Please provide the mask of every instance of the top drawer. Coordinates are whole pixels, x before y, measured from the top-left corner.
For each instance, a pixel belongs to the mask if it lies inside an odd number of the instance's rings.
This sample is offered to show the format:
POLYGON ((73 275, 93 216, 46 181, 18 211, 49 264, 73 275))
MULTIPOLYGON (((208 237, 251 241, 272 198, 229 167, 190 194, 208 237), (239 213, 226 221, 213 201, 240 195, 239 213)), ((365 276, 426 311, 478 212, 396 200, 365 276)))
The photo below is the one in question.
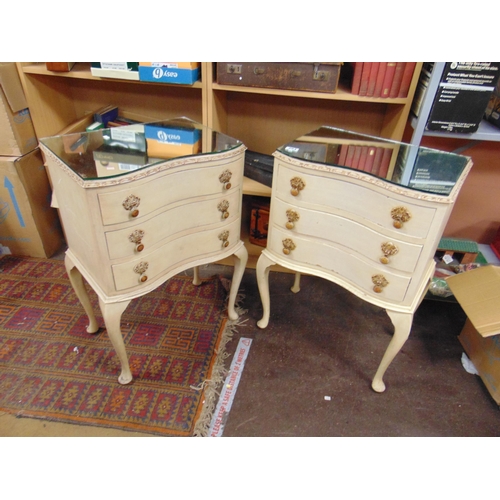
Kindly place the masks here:
POLYGON ((340 213, 344 216, 356 218, 374 223, 386 230, 419 238, 426 238, 430 228, 436 212, 434 207, 416 203, 415 200, 409 200, 388 191, 374 190, 372 186, 365 187, 337 177, 330 177, 326 175, 305 173, 285 166, 281 162, 276 162, 278 167, 275 171, 273 182, 276 182, 277 196, 289 204, 330 212, 334 211, 340 213), (292 193, 292 179, 297 179, 303 183, 292 193), (397 220, 403 215, 403 221, 398 224, 397 220))
POLYGON ((162 172, 157 176, 153 176, 144 182, 138 182, 123 186, 119 186, 106 193, 98 193, 98 197, 103 225, 108 225, 126 222, 138 219, 170 204, 196 197, 216 194, 240 187, 242 183, 243 171, 243 159, 220 163, 213 166, 192 168, 186 170, 169 172, 162 172))

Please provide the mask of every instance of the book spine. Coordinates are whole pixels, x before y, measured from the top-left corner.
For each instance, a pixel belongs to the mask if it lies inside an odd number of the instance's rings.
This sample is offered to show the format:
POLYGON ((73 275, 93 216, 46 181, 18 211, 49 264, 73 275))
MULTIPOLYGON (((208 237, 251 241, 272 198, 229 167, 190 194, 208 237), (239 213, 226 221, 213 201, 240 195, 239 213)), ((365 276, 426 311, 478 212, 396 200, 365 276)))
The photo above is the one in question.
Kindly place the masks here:
POLYGON ((339 153, 338 162, 339 165, 344 166, 346 165, 346 159, 348 147, 347 145, 343 144, 344 145, 340 145, 340 149, 339 153))
POLYGON ((366 146, 360 146, 360 156, 358 166, 358 170, 365 171, 367 158, 368 154, 368 147, 366 146))
POLYGON ((362 72, 361 79, 359 94, 361 96, 366 96, 367 91, 368 87, 369 78, 371 70, 372 63, 370 62, 364 62, 363 64, 363 68, 362 72))
POLYGON ((372 173, 375 159, 376 150, 377 148, 373 146, 371 146, 367 148, 367 154, 366 161, 364 167, 364 171, 371 173, 372 173))
POLYGON ((376 147, 373 164, 371 171, 374 175, 379 175, 383 154, 384 149, 380 147, 376 147))
POLYGON ((383 178, 387 177, 389 167, 392 155, 392 150, 389 148, 384 148, 382 159, 379 172, 378 175, 383 178))
POLYGON ((348 146, 347 147, 347 152, 345 160, 345 166, 350 167, 352 168, 354 152, 354 146, 350 145, 348 146))
POLYGON ((363 68, 363 63, 361 62, 355 62, 354 65, 353 80, 352 78, 351 92, 352 94, 359 95, 360 86, 362 70, 363 68))
POLYGON ((389 97, 389 95, 396 67, 396 63, 394 62, 388 62, 384 79, 382 87, 381 97, 385 98, 389 97))
POLYGON ((352 162, 351 168, 356 169, 360 168, 359 167, 360 158, 361 154, 361 146, 353 146, 354 150, 354 154, 352 162))
POLYGON ((398 95, 402 80, 404 71, 406 66, 406 62, 397 62, 395 71, 393 79, 389 93, 389 98, 396 98, 398 95))
POLYGON ((375 85, 373 97, 380 97, 382 92, 382 87, 384 80, 387 66, 388 62, 380 62, 379 64, 379 68, 375 85))
POLYGON ((368 82, 368 84, 366 96, 372 97, 374 95, 374 91, 376 83, 380 63, 378 62, 372 62, 368 82))
POLYGON ((404 71, 398 95, 399 98, 404 98, 408 97, 408 94, 416 65, 416 62, 407 62, 404 71))

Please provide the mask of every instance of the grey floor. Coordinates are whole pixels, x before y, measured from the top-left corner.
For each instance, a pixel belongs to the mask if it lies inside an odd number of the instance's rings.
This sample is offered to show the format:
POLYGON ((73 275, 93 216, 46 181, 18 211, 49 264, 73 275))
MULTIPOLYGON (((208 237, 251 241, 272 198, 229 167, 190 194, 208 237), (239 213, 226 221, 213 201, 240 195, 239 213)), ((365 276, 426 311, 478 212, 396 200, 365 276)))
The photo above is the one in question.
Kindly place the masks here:
POLYGON ((243 279, 242 289, 247 321, 239 328, 238 335, 253 339, 243 373, 224 431, 224 436, 430 436, 500 436, 500 411, 479 377, 464 370, 461 360, 463 349, 457 338, 467 316, 458 304, 425 299, 415 314, 412 334, 383 377, 387 387, 385 393, 376 393, 371 388, 371 381, 393 332, 392 324, 384 311, 361 300, 335 284, 313 276, 302 276, 300 293, 292 294, 293 274, 270 273, 271 315, 268 327, 262 330, 255 325, 262 313, 254 271, 248 270, 243 279))

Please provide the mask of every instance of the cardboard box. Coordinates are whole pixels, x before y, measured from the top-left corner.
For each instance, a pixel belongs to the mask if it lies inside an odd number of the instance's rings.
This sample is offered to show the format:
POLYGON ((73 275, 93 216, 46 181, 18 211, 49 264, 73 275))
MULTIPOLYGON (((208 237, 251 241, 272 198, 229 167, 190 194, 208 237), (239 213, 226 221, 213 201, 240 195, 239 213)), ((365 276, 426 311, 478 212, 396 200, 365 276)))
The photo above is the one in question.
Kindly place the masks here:
POLYGON ((196 154, 200 151, 201 145, 201 131, 196 128, 186 128, 174 127, 151 124, 145 124, 144 128, 147 145, 147 151, 149 157, 170 159, 176 157, 196 154))
POLYGON ((139 81, 138 62, 91 62, 91 74, 98 77, 105 78, 113 78, 139 81))
POLYGON ((194 64, 198 66, 188 68, 182 67, 162 66, 163 64, 167 64, 171 65, 176 63, 143 63, 141 62, 139 66, 139 80, 141 81, 180 84, 194 84, 200 77, 200 70, 199 63, 177 63, 178 64, 194 64))
POLYGON ((29 111, 27 102, 15 63, 0 63, 0 155, 5 156, 21 156, 35 149, 38 144, 35 132, 29 111))
POLYGON ((27 154, 19 157, 0 157, 0 173, 2 180, 0 187, 0 253, 6 254, 20 255, 43 258, 49 258, 62 248, 65 242, 58 215, 56 210, 50 207, 51 189, 40 149, 36 149, 27 154))
POLYGON ((458 301, 468 316, 465 326, 459 336, 459 340, 468 356, 476 368, 481 378, 494 400, 500 405, 500 270, 500 266, 488 265, 447 278, 448 285, 458 301))

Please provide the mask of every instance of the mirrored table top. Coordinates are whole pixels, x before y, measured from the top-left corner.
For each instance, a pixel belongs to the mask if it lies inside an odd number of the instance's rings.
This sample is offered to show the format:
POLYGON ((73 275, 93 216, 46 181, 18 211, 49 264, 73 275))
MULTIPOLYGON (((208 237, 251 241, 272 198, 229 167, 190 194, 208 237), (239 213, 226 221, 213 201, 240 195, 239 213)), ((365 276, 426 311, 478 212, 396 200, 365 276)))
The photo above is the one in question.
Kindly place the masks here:
POLYGON ((63 163, 84 180, 93 180, 105 177, 118 177, 143 168, 177 158, 226 152, 239 147, 242 142, 189 119, 182 117, 151 123, 139 123, 109 128, 103 128, 93 131, 42 138, 40 143, 58 157, 63 163))
POLYGON ((374 137, 328 126, 322 127, 278 148, 279 152, 292 158, 328 165, 357 170, 384 179, 389 182, 415 190, 441 195, 448 195, 452 190, 471 159, 466 156, 374 137))

